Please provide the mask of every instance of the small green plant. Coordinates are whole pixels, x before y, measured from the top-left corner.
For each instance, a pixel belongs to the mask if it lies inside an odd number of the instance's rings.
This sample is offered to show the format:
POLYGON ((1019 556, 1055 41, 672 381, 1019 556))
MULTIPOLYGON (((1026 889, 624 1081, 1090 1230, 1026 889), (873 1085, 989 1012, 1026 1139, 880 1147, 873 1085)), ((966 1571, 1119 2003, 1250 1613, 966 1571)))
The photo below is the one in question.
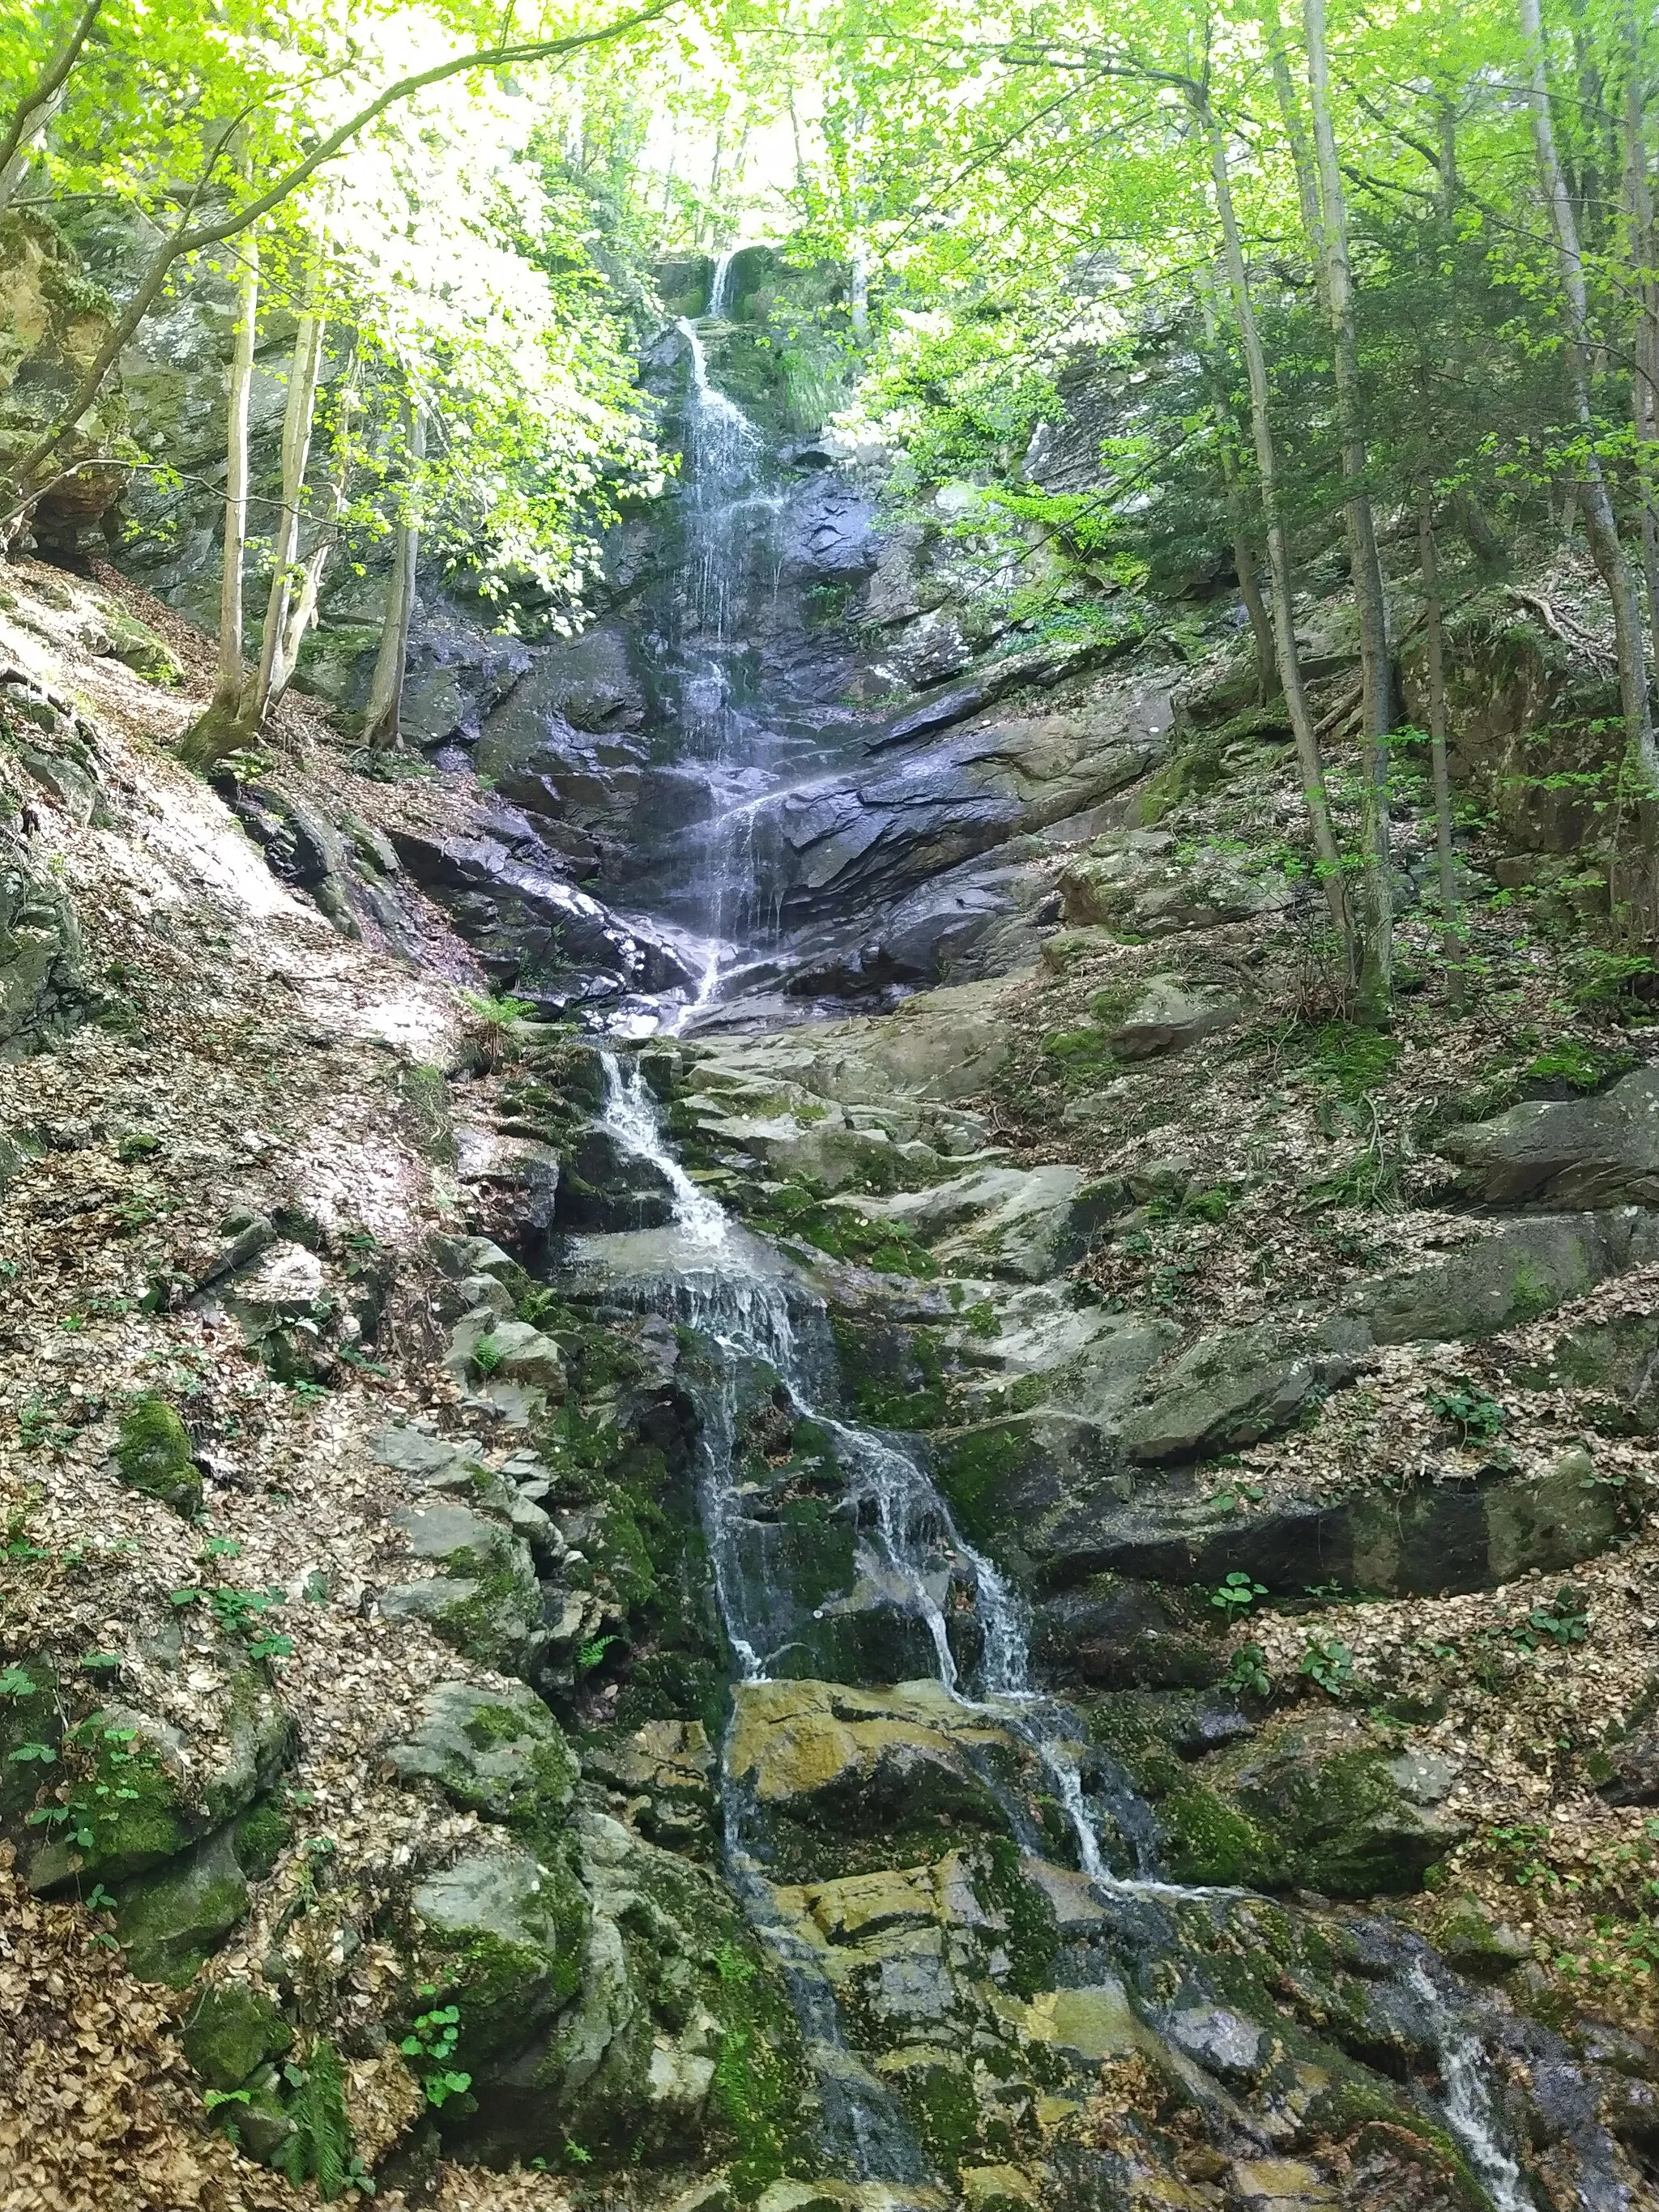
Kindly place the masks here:
POLYGON ((1573 957, 1567 996, 1572 1006, 1583 1009, 1621 1009, 1634 1003, 1643 995, 1642 989, 1658 971, 1650 956, 1622 953, 1588 945, 1578 948, 1573 957))
POLYGON ((301 1377, 294 1381, 287 1386, 297 1404, 306 1407, 313 1407, 323 1401, 329 1395, 325 1386, 313 1379, 301 1377))
POLYGON ((1243 1512, 1249 1504, 1261 1504, 1266 1493, 1261 1486, 1244 1482, 1238 1482, 1210 1494, 1205 1502, 1212 1504, 1224 1513, 1243 1512))
POLYGON ((620 1640, 615 1634, 608 1634, 584 1643, 579 1648, 576 1656, 576 1672, 579 1676, 590 1673, 599 1664, 606 1650, 620 1640))
POLYGON ((349 2189, 371 2196, 375 2189, 356 2154, 344 2100, 343 2077, 337 2052, 331 2043, 323 2040, 313 2046, 304 2065, 289 2063, 283 2066, 284 2078, 295 2093, 289 2109, 293 2129, 276 2150, 274 2164, 296 2187, 313 2179, 324 2202, 334 2202, 349 2189))
POLYGON ((536 1013, 533 1002, 507 995, 485 994, 462 988, 457 995, 469 1015, 479 1054, 487 1067, 494 1067, 504 1053, 514 1025, 536 1013))
POLYGON ((505 1354, 492 1329, 489 1333, 481 1336, 474 1346, 471 1355, 472 1363, 480 1375, 487 1377, 495 1374, 501 1366, 505 1354))
POLYGON ((1462 1443, 1493 1438, 1505 1425, 1507 1416, 1501 1404, 1466 1378, 1459 1378, 1445 1390, 1431 1389, 1425 1394, 1429 1408, 1448 1424, 1457 1428, 1462 1443))
POLYGON ((1272 1685, 1267 1668, 1264 1651, 1259 1644, 1252 1643, 1243 1647, 1234 1654, 1221 1686, 1237 1693, 1247 1693, 1265 1698, 1271 1693, 1272 1685))
MULTIPOLYGON (((459 2007, 453 2004, 429 2009, 416 2017, 410 2033, 400 2041, 399 2051, 416 2062, 415 2069, 420 2078, 428 2106, 441 2109, 452 2097, 464 2094, 471 2088, 471 2075, 455 2069, 449 2064, 459 2042, 460 2017, 459 2007)), ((428 1998, 438 1994, 434 1984, 422 1985, 416 1994, 428 1998)))
POLYGON ((574 2165, 585 2166, 592 2162, 592 2153, 567 2136, 563 2144, 563 2154, 567 2160, 574 2165))
POLYGON ((1342 1697, 1352 1685, 1353 1655, 1349 1646, 1338 1638, 1312 1638, 1298 1662, 1298 1673, 1311 1680, 1333 1698, 1342 1697))
POLYGON ((1241 1615, 1267 1594, 1266 1587, 1255 1580, 1248 1572, 1235 1571, 1229 1573, 1211 1595, 1211 1605, 1234 1617, 1241 1615))
POLYGON ((0 1698, 20 1698, 34 1695, 38 1686, 25 1669, 14 1664, 0 1671, 0 1698))
POLYGON ((1587 1641, 1589 1623, 1575 1591, 1569 1586, 1561 1586, 1553 1600, 1531 1608, 1518 1638, 1529 1649, 1536 1649, 1540 1638, 1545 1638, 1560 1648, 1587 1641))

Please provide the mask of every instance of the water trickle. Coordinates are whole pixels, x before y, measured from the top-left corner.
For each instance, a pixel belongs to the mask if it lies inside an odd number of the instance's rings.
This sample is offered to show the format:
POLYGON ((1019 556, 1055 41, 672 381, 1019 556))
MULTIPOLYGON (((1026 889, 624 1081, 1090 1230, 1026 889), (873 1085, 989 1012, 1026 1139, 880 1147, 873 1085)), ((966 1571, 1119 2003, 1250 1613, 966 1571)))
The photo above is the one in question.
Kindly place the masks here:
POLYGON ((1486 2080, 1486 2055, 1479 2038, 1450 2007, 1423 1959, 1414 1961, 1409 1978, 1411 1988, 1429 2013, 1436 2039, 1446 2120, 1497 2212, 1536 2212, 1535 2201, 1524 2182, 1519 2166, 1497 2137, 1492 2100, 1486 2080))
POLYGON ((716 261, 710 288, 708 312, 711 317, 723 317, 731 305, 731 291, 733 264, 739 247, 729 247, 721 252, 716 261))
MULTIPOLYGON (((686 1249, 670 1281, 654 1291, 720 1355, 720 1387, 708 1411, 702 1444, 701 1500, 719 1601, 728 1638, 745 1680, 763 1680, 789 1646, 786 1593, 747 1570, 743 1548, 745 1523, 738 1463, 738 1382, 745 1367, 764 1365, 781 1378, 799 1413, 817 1420, 834 1439, 847 1484, 846 1507, 872 1530, 885 1586, 926 1630, 937 1680, 959 1703, 989 1715, 1031 1747, 1049 1773, 1074 1831, 1080 1864, 1093 1879, 1111 1881, 1070 1744, 1076 1738, 1063 1713, 1030 1688, 1025 1611, 994 1564, 960 1536, 945 1502, 909 1454, 888 1437, 818 1410, 814 1400, 831 1364, 823 1306, 810 1300, 799 1322, 781 1281, 757 1265, 756 1250, 715 1200, 694 1183, 667 1146, 637 1061, 606 1054, 605 1127, 625 1150, 652 1162, 669 1183, 686 1249), (942 1598, 953 1584, 970 1592, 981 1650, 972 1690, 963 1686, 942 1598)), ((1137 1876, 1153 1870, 1152 1815, 1125 1788, 1139 1814, 1116 1812, 1115 1825, 1133 1855, 1137 1876)))

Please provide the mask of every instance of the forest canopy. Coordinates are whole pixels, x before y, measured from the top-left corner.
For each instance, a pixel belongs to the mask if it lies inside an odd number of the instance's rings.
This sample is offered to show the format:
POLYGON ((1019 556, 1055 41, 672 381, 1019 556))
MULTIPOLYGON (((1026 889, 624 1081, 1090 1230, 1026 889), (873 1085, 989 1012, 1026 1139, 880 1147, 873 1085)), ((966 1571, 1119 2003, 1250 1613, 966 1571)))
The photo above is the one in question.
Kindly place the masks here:
POLYGON ((1387 1000, 1392 636, 1382 545, 1407 540, 1429 588, 1414 619, 1437 629, 1444 604, 1531 531, 1579 532, 1608 599, 1633 794, 1659 772, 1649 689, 1659 600, 1659 298, 1651 180, 1659 33, 1630 0, 1485 0, 1363 9, 1320 0, 1151 0, 1007 12, 965 4, 670 4, 502 17, 463 6, 147 5, 141 0, 9 5, 4 17, 0 205, 12 226, 49 218, 72 245, 99 246, 111 298, 101 339, 52 383, 10 390, 0 424, 1 527, 15 543, 66 486, 111 470, 167 476, 126 434, 114 388, 122 348, 204 266, 236 288, 220 687, 191 745, 203 763, 253 738, 289 679, 329 560, 388 540, 398 582, 366 730, 395 736, 402 644, 417 564, 434 561, 502 622, 580 623, 606 522, 670 477, 635 352, 662 319, 653 276, 665 258, 769 237, 792 264, 838 268, 841 423, 893 456, 890 499, 954 499, 952 526, 1038 605, 1095 620, 1103 595, 1231 564, 1255 640, 1261 697, 1281 697, 1295 732, 1312 840, 1333 915, 1374 999, 1387 1000), (1333 794, 1299 664, 1291 606, 1307 561, 1342 543, 1358 621, 1364 763, 1357 788, 1333 794), (282 494, 273 518, 253 516, 236 444, 255 350, 294 327, 282 494), (1079 362, 1146 383, 1145 403, 1060 480, 1040 465, 1079 362), (270 574, 258 672, 246 669, 242 610, 246 562, 270 574), (1341 849, 1332 808, 1364 815, 1357 854, 1341 849))

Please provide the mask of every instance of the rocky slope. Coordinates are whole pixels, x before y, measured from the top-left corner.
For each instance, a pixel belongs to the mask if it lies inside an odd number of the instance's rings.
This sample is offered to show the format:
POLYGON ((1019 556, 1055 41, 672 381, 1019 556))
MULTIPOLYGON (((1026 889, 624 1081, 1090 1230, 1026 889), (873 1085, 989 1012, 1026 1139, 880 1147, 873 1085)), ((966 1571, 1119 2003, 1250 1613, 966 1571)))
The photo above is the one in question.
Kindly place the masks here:
MULTIPOLYGON (((1139 611, 1085 642, 988 635, 953 540, 871 534, 848 480, 799 453, 772 510, 850 594, 815 631, 786 595, 768 642, 801 698, 843 683, 835 715, 781 732, 798 781, 756 848, 782 916, 740 990, 699 1030, 622 1048, 548 1016, 691 989, 673 902, 629 892, 675 805, 627 607, 577 645, 538 655, 477 744, 495 781, 370 775, 323 720, 290 708, 272 764, 210 793, 167 759, 206 665, 196 635, 118 578, 17 565, 0 610, 0 1023, 6 1035, 3 1494, 0 2129, 22 2205, 286 2204, 376 2179, 382 2202, 1000 2212, 1042 2206, 1631 2208, 1659 2203, 1653 2055, 1656 1638, 1648 1498, 1659 1408, 1659 1080, 1639 967, 1607 949, 1607 867, 1586 865, 1577 796, 1605 738, 1598 662, 1496 595, 1459 630, 1457 779, 1479 811, 1463 852, 1481 989, 1466 1014, 1447 1003, 1419 812, 1397 825, 1403 993, 1387 1034, 1352 1024, 1313 925, 1285 732, 1249 700, 1225 611, 1171 639, 1139 611), (544 1018, 514 1020, 488 984, 520 989, 544 1018)), ((1304 610, 1326 711, 1340 726, 1352 654, 1338 599, 1304 610)), ((1570 562, 1540 590, 1553 611, 1579 588, 1570 562)))

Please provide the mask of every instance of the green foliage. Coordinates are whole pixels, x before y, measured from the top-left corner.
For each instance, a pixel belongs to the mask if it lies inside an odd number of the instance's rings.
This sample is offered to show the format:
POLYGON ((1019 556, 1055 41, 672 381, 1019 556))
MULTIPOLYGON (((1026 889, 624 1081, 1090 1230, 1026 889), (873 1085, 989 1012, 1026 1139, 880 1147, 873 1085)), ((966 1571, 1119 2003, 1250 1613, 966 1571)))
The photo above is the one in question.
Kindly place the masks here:
MULTIPOLYGON (((428 2107, 440 2109, 453 2098, 465 2094, 471 2089, 471 2074, 454 2069, 451 2064, 459 2038, 460 2008, 453 2003, 427 2010, 415 2018, 409 2033, 398 2043, 400 2051, 416 2062, 414 2069, 419 2076, 428 2107)), ((435 1985, 426 1984, 416 1994, 428 1998, 437 1994, 435 1985)))
POLYGON ((1571 1038, 1565 1038, 1536 1055, 1521 1072, 1525 1081, 1565 1082, 1576 1090, 1589 1092, 1635 1065, 1634 1055, 1627 1052, 1608 1053, 1571 1038))
POLYGON ((1211 1594, 1210 1604, 1230 1616, 1237 1616, 1247 1611, 1268 1593, 1266 1587, 1243 1571, 1232 1571, 1211 1594))
POLYGON ((374 2191, 354 2152, 353 2138, 344 2100, 344 2080, 335 2045, 325 2039, 313 2045, 303 2065, 289 2063, 283 2067, 284 2077, 294 2093, 288 2112, 293 2126, 275 2153, 274 2164, 296 2186, 313 2179, 324 2203, 337 2201, 349 2188, 370 2196, 374 2191))
POLYGON ((1267 1669, 1265 1656, 1261 1645, 1252 1643, 1241 1647, 1233 1656, 1221 1685, 1223 1688, 1261 1698, 1271 1695, 1272 1683, 1267 1669))
POLYGON ((1540 1638, 1547 1639, 1560 1649, 1586 1641, 1589 1634, 1589 1617, 1571 1586, 1563 1585, 1553 1598, 1530 1609, 1524 1627, 1519 1632, 1519 1640, 1530 1648, 1536 1648, 1540 1638))
POLYGON ((1431 1389, 1425 1394, 1430 1409, 1458 1431, 1462 1443, 1488 1439, 1500 1433, 1508 1418, 1501 1404, 1465 1377, 1445 1389, 1431 1389))
POLYGON ((1333 1638, 1310 1639, 1298 1662, 1298 1673, 1309 1678, 1334 1698, 1342 1697, 1351 1686, 1353 1667, 1353 1653, 1346 1643, 1333 1638))

